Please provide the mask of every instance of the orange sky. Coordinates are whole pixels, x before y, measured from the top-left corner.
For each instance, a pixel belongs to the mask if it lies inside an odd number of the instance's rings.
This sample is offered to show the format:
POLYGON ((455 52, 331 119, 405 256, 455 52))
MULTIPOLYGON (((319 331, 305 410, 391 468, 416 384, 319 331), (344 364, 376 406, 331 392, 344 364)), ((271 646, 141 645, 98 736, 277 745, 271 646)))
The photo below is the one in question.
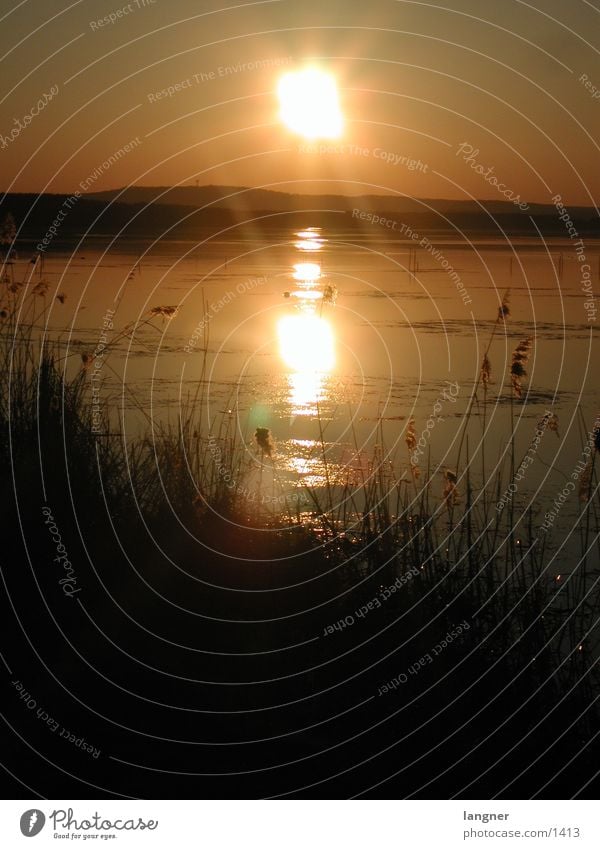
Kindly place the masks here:
POLYGON ((281 0, 241 4, 219 12, 217 3, 198 3, 193 0, 93 0, 67 4, 51 0, 29 0, 1 20, 2 90, 0 110, 0 172, 3 191, 72 192, 87 179, 92 191, 130 184, 159 185, 206 183, 260 186, 307 192, 374 193, 401 192, 418 197, 503 199, 475 166, 527 202, 548 202, 559 193, 567 204, 591 204, 600 194, 600 170, 597 166, 600 135, 600 12, 581 0, 534 0, 454 0, 442 5, 418 2, 281 0), (303 141, 284 129, 278 119, 275 89, 283 71, 314 63, 336 74, 346 121, 344 136, 329 150, 305 151, 303 141), (134 139, 135 144, 106 168, 102 163, 134 139), (473 152, 470 161, 458 153, 461 143, 473 152))

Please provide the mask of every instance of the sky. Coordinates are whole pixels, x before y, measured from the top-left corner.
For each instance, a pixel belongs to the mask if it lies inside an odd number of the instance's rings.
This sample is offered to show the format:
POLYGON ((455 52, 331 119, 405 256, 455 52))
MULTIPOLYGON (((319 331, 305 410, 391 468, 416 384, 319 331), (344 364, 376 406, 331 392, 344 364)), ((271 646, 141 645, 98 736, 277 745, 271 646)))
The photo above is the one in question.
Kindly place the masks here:
POLYGON ((4 191, 72 193, 86 183, 86 193, 134 184, 148 186, 221 184, 313 193, 398 193, 421 198, 484 199, 550 203, 558 193, 568 205, 593 205, 600 195, 600 3, 586 0, 450 0, 442 4, 398 0, 273 0, 225 5, 211 0, 77 0, 4 0, 0 6, 0 188, 4 191), (329 72, 337 82, 345 126, 341 138, 310 147, 280 121, 276 91, 281 74, 311 66, 329 72), (493 175, 508 194, 501 196, 493 175))

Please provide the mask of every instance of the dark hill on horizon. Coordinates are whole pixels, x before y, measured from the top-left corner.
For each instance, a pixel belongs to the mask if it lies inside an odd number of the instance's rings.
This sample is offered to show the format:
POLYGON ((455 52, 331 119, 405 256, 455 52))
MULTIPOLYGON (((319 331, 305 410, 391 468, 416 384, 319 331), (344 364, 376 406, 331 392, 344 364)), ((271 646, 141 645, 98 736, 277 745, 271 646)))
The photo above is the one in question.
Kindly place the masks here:
MULTIPOLYGON (((522 215, 526 216, 557 215, 553 204, 531 203, 528 211, 522 211, 510 201, 483 199, 479 200, 421 199, 392 194, 382 195, 368 194, 362 195, 304 194, 236 186, 207 185, 203 186, 151 187, 136 186, 86 194, 87 199, 102 201, 136 204, 154 203, 160 205, 201 207, 209 204, 215 207, 243 212, 256 211, 289 212, 312 210, 350 211, 357 208, 366 211, 383 211, 399 214, 425 214, 452 215, 461 214, 522 215)), ((593 206, 587 207, 577 206, 569 209, 571 216, 581 219, 592 219, 598 215, 593 206)))
MULTIPOLYGON (((537 204, 524 212, 508 201, 488 201, 420 200, 408 197, 367 195, 361 196, 308 195, 221 186, 186 186, 171 188, 135 187, 98 193, 82 193, 78 199, 62 194, 6 194, 0 200, 0 219, 8 212, 12 213, 19 229, 18 240, 40 243, 59 216, 59 224, 51 240, 52 249, 60 248, 83 236, 147 239, 195 239, 235 230, 236 237, 287 228, 318 226, 333 232, 376 232, 377 225, 364 218, 375 214, 398 223, 393 237, 402 240, 400 226, 405 223, 421 234, 467 238, 471 235, 507 238, 513 236, 556 236, 568 239, 568 233, 553 205, 537 204), (364 213, 362 220, 352 213, 354 209, 364 213)), ((600 218, 593 207, 573 207, 568 210, 578 234, 583 237, 600 238, 600 218)))

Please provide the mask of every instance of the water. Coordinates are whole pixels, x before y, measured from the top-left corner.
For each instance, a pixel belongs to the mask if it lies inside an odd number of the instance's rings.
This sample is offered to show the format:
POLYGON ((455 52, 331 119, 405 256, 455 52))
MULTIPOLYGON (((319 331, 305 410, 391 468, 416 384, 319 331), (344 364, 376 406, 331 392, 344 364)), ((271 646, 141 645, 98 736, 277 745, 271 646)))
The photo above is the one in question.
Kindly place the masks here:
MULTIPOLYGON (((551 505, 581 459, 586 437, 600 408, 600 384, 595 373, 596 323, 588 321, 581 284, 581 265, 568 240, 482 238, 472 241, 443 233, 408 241, 375 226, 364 232, 323 232, 316 221, 314 228, 212 237, 204 232, 196 242, 164 241, 153 244, 89 240, 70 255, 55 253, 45 258, 43 273, 53 291, 66 293, 66 303, 53 302, 48 321, 49 336, 59 340, 71 374, 103 343, 108 346, 88 369, 91 404, 92 373, 131 436, 157 422, 176 423, 182 406, 189 406, 202 388, 198 415, 206 428, 220 428, 225 418, 255 458, 259 454, 254 435, 257 427, 268 428, 276 445, 275 462, 279 484, 289 492, 303 483, 316 487, 338 483, 366 467, 376 445, 400 476, 411 467, 405 436, 410 419, 422 443, 418 463, 442 484, 445 469, 456 469, 459 433, 487 349, 492 370, 485 420, 486 477, 492 481, 507 451, 514 422, 517 457, 526 456, 541 420, 550 411, 559 417, 559 434, 545 429, 519 486, 519 498, 535 502, 542 515, 551 505), (529 337, 532 345, 520 400, 513 395, 508 375, 515 346, 529 337), (510 314, 498 322, 498 309, 507 290, 510 314), (154 314, 157 307, 177 307, 176 315, 154 314), (205 382, 200 386, 205 347, 207 351, 205 382)), ((474 480, 481 475, 482 387, 473 406, 468 448, 474 480)), ((600 286, 600 247, 592 241, 585 248, 595 290, 600 286)), ((572 523, 581 508, 576 491, 561 506, 561 522, 572 523)), ((15 276, 31 273, 25 260, 15 264, 15 276)))

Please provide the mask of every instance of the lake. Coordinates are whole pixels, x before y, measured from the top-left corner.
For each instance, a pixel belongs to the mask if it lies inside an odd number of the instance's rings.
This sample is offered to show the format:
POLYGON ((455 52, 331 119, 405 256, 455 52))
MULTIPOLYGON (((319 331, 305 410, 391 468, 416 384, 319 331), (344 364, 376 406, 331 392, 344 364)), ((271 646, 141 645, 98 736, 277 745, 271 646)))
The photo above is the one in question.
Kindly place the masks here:
MULTIPOLYGON (((600 405, 600 383, 594 373, 597 330, 582 290, 582 267, 596 290, 600 280, 600 245, 590 240, 582 264, 568 239, 469 237, 447 233, 397 234, 374 224, 362 230, 323 231, 315 220, 314 227, 200 234, 196 242, 164 240, 154 243, 91 238, 70 252, 51 252, 35 271, 24 258, 14 264, 13 274, 47 278, 51 291, 66 294, 64 304, 54 300, 48 322, 48 335, 59 343, 71 375, 87 356, 89 391, 110 399, 115 430, 122 424, 129 436, 166 423, 176 426, 181 408, 195 406, 202 432, 237 434, 252 457, 261 459, 255 428, 268 428, 275 447, 272 465, 281 492, 334 484, 369 469, 374 449, 400 477, 411 473, 411 459, 440 481, 440 498, 446 469, 455 470, 462 423, 467 409, 472 410, 467 443, 461 446, 462 473, 468 448, 473 481, 481 483, 481 450, 485 444, 486 477, 491 487, 508 449, 513 423, 517 456, 531 456, 520 477, 519 500, 534 501, 541 516, 552 504, 579 463, 600 405), (515 396, 509 375, 514 349, 529 339, 520 399, 515 396), (491 367, 485 415, 481 382, 471 402, 486 350, 491 367), (412 419, 418 455, 409 455, 405 436, 412 419), (551 413, 559 417, 557 429, 538 428, 551 413), (505 298, 509 313, 500 321, 497 311, 505 298)), ((561 521, 571 524, 582 508, 574 490, 561 505, 561 521)), ((502 491, 512 482, 503 470, 502 491)))

